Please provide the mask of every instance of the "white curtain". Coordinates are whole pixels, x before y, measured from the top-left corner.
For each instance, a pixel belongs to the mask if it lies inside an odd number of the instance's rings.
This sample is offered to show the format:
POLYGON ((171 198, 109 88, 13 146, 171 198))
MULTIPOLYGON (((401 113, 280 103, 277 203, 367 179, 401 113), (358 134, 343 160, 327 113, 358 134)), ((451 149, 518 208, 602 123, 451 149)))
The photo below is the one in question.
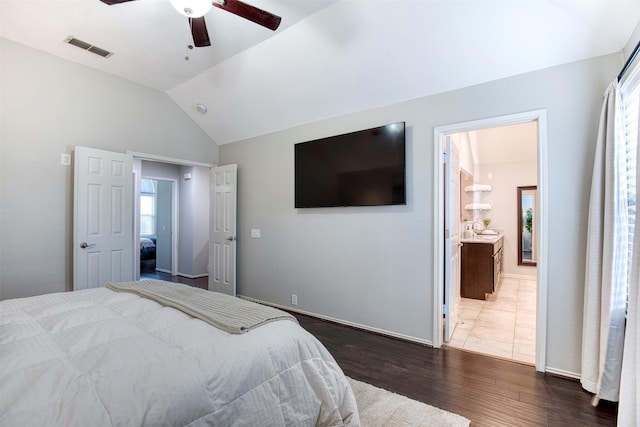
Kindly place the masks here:
POLYGON ((594 403, 600 399, 618 401, 626 316, 627 282, 630 252, 627 243, 628 212, 626 202, 626 166, 620 164, 626 156, 619 151, 625 149, 621 131, 622 127, 621 102, 616 80, 607 89, 601 115, 594 164, 589 211, 583 328, 581 383, 585 389, 595 394, 594 403))
MULTIPOLYGON (((640 214, 638 207, 637 196, 640 190, 640 155, 636 155, 636 209, 633 248, 633 255, 629 286, 629 299, 626 332, 624 347, 618 414, 618 426, 622 427, 633 426, 640 426, 640 342, 637 337, 640 331, 640 214)), ((640 142, 640 130, 637 137, 640 142)), ((640 123, 640 113, 638 119, 640 123)))

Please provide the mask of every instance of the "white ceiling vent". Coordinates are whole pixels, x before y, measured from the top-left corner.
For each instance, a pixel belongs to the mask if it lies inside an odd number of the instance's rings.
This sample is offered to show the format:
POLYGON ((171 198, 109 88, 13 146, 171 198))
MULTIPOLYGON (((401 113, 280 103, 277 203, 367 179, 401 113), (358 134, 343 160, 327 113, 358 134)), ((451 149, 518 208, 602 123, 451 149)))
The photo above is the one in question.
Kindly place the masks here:
POLYGON ((91 44, 78 39, 70 35, 65 40, 65 42, 85 50, 105 58, 107 58, 113 55, 113 53, 95 46, 91 44))

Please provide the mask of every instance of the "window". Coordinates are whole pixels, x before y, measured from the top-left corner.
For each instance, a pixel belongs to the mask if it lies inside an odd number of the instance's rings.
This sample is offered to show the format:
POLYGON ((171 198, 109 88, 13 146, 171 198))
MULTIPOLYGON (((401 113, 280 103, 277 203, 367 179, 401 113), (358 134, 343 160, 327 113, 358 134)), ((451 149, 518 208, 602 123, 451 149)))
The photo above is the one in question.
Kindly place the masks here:
POLYGON ((156 230, 156 181, 147 179, 141 179, 140 213, 140 236, 155 236, 156 230))
POLYGON ((623 158, 618 163, 626 176, 626 183, 623 183, 627 209, 627 246, 628 250, 627 287, 630 282, 631 264, 633 257, 633 245, 634 229, 637 201, 636 175, 637 169, 638 125, 640 108, 640 67, 637 62, 633 67, 627 70, 627 74, 620 84, 620 95, 622 102, 621 108, 622 116, 622 128, 620 133, 624 143, 620 145, 619 155, 623 158))

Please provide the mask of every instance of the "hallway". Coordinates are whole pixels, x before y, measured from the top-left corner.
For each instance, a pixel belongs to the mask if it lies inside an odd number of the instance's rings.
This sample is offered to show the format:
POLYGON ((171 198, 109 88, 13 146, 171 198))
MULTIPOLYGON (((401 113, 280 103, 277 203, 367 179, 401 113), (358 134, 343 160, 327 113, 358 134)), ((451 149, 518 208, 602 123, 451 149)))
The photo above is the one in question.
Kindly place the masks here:
POLYGON ((516 278, 503 278, 496 292, 488 297, 485 301, 465 298, 461 299, 459 310, 460 316, 449 346, 530 364, 535 364, 536 318, 536 281, 516 278))

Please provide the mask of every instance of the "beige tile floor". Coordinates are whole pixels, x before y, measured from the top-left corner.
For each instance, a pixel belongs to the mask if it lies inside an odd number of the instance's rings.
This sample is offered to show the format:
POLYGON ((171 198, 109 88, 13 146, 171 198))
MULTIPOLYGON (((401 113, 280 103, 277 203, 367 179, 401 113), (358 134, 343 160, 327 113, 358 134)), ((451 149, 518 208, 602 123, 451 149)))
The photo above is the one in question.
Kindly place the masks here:
POLYGON ((536 285, 537 281, 511 278, 503 278, 497 290, 485 300, 479 300, 462 298, 459 308, 459 319, 449 344, 450 346, 531 364, 535 364, 536 285))

